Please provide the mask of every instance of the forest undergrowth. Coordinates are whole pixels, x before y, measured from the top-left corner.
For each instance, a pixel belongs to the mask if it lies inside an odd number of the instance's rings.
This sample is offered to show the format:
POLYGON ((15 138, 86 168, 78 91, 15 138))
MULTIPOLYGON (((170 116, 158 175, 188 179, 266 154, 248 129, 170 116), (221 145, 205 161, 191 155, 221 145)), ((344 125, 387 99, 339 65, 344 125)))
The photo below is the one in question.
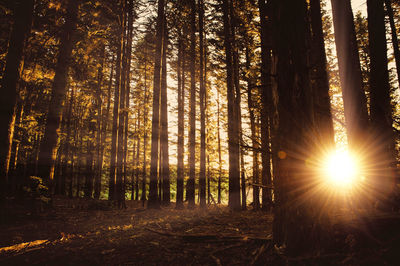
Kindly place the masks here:
POLYGON ((173 205, 156 210, 150 210, 143 207, 141 202, 127 201, 127 208, 122 210, 115 209, 105 201, 60 198, 56 196, 51 209, 33 213, 15 204, 9 212, 9 220, 0 228, 0 265, 183 265, 364 265, 391 265, 399 261, 400 241, 400 229, 392 230, 399 225, 399 217, 385 217, 381 215, 376 219, 364 220, 360 214, 357 218, 342 215, 330 229, 332 235, 331 246, 321 253, 293 258, 285 256, 284 249, 272 245, 272 228, 273 214, 264 212, 249 210, 238 212, 232 212, 225 206, 213 205, 204 210, 199 208, 176 210, 173 205))

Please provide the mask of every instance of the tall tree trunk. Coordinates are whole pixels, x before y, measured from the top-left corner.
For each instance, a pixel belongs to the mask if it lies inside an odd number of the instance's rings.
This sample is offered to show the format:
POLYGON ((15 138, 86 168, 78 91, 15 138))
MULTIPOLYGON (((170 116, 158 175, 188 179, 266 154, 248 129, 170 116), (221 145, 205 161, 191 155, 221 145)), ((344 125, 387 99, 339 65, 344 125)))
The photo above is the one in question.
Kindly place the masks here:
POLYGON ((96 139, 97 141, 96 150, 95 171, 94 198, 99 200, 101 189, 101 179, 102 171, 103 159, 101 155, 101 148, 103 144, 102 139, 103 141, 102 133, 103 135, 102 128, 102 123, 103 119, 102 108, 102 90, 103 74, 103 70, 105 51, 105 45, 101 49, 101 60, 99 68, 98 66, 97 87, 96 103, 97 105, 97 118, 96 139))
MULTIPOLYGON (((140 173, 139 169, 140 151, 140 143, 141 141, 139 135, 139 131, 141 127, 140 108, 138 108, 138 112, 137 116, 138 124, 137 129, 138 127, 138 131, 136 132, 137 136, 136 152, 135 165, 135 173, 134 171, 135 176, 135 180, 136 180, 134 184, 135 196, 135 200, 138 201, 139 199, 139 179, 140 173)), ((132 196, 134 192, 132 187, 132 196)))
POLYGON ((357 45, 353 17, 350 0, 331 0, 335 35, 336 50, 338 58, 340 82, 342 90, 348 141, 350 148, 354 151, 359 151, 367 145, 365 133, 368 129, 369 125, 367 107, 367 103, 365 93, 362 88, 362 79, 357 45))
POLYGON ((154 72, 153 97, 152 129, 151 146, 150 182, 148 208, 159 208, 159 203, 157 195, 157 181, 158 173, 159 151, 160 127, 160 98, 161 76, 161 67, 163 39, 164 23, 164 7, 165 5, 164 0, 158 0, 158 13, 156 29, 156 40, 154 72))
MULTIPOLYGON (((252 149, 253 157, 252 155, 253 163, 253 185, 252 189, 253 193, 253 209, 257 210, 260 206, 259 195, 259 162, 258 158, 259 148, 256 131, 255 110, 252 91, 255 86, 252 80, 252 77, 248 76, 247 79, 247 84, 248 104, 250 123, 251 135, 253 150, 252 149)), ((250 73, 250 67, 252 64, 252 57, 251 53, 250 48, 246 48, 246 65, 247 73, 250 73)))
MULTIPOLYGON (((128 11, 127 10, 128 15, 127 36, 126 62, 126 66, 125 75, 126 79, 125 100, 124 125, 124 153, 123 157, 124 165, 124 179, 123 183, 127 184, 128 166, 128 149, 129 117, 130 95, 130 80, 131 62, 133 31, 133 0, 129 0, 127 5, 128 11)), ((125 191, 125 186, 124 184, 123 190, 125 191)))
POLYGON ((372 135, 375 147, 373 161, 373 183, 374 190, 378 192, 377 199, 388 205, 388 199, 395 186, 395 181, 392 174, 395 163, 396 165, 395 150, 395 142, 392 127, 393 120, 392 117, 392 109, 390 97, 390 91, 388 67, 385 21, 384 0, 367 0, 370 63, 370 112, 372 131, 372 135))
POLYGON ((275 0, 273 12, 273 27, 277 61, 279 109, 279 129, 277 137, 279 152, 279 159, 276 164, 278 176, 274 176, 274 188, 275 210, 274 224, 280 224, 281 227, 274 226, 274 241, 277 246, 285 245, 287 253, 291 255, 297 255, 307 252, 318 252, 318 242, 309 237, 315 234, 315 226, 318 222, 318 210, 314 216, 312 210, 317 199, 314 194, 314 185, 316 181, 306 165, 307 160, 312 154, 314 147, 311 140, 314 140, 314 124, 312 94, 309 72, 307 39, 309 39, 309 26, 307 16, 307 1, 275 0), (305 241, 312 244, 304 245, 305 241), (283 231, 276 231, 276 229, 283 229, 283 231))
POLYGON ((161 106, 160 119, 161 125, 160 144, 161 152, 160 154, 161 158, 160 162, 161 168, 160 179, 162 179, 162 201, 163 205, 168 206, 170 203, 170 180, 169 157, 168 129, 168 109, 167 86, 167 51, 168 39, 167 26, 166 21, 164 16, 164 33, 163 44, 162 67, 161 94, 161 106))
POLYGON ((312 50, 311 59, 313 72, 313 83, 314 107, 316 127, 316 134, 319 139, 319 143, 321 147, 321 152, 334 149, 334 133, 329 92, 329 81, 327 71, 327 66, 323 31, 321 10, 320 1, 318 0, 311 0, 310 3, 311 18, 312 34, 312 50))
POLYGON ((177 185, 176 204, 176 208, 179 209, 183 207, 184 180, 184 110, 185 78, 185 50, 183 44, 182 35, 179 31, 178 42, 178 65, 177 69, 178 83, 178 141, 177 162, 177 185))
MULTIPOLYGON (((72 179, 72 174, 69 170, 70 151, 71 143, 71 126, 72 112, 75 96, 75 88, 71 87, 70 101, 69 102, 66 120, 66 136, 63 153, 64 153, 64 160, 62 164, 62 175, 61 194, 65 196, 66 190, 66 184, 67 176, 72 179)), ((72 164, 72 159, 71 162, 72 164)))
MULTIPOLYGON (((110 111, 111 103, 111 92, 113 81, 114 65, 116 64, 115 59, 115 54, 113 54, 112 59, 110 63, 111 66, 110 71, 108 87, 107 92, 107 104, 105 112, 105 116, 103 117, 102 130, 102 144, 101 149, 100 162, 102 163, 104 159, 104 151, 107 137, 109 128, 108 124, 109 124, 110 111)), ((103 110, 103 114, 104 116, 104 112, 103 110)), ((98 166, 101 167, 102 170, 102 166, 98 166)), ((100 181, 100 185, 101 187, 101 183, 100 181)), ((100 190, 101 192, 101 188, 100 186, 100 190)))
POLYGON ((145 61, 145 78, 144 85, 145 89, 144 96, 145 101, 144 103, 143 124, 144 131, 143 144, 143 158, 142 179, 142 188, 141 201, 144 203, 146 200, 146 189, 147 169, 147 157, 146 159, 147 143, 148 136, 147 132, 148 110, 149 98, 147 84, 147 61, 145 61))
POLYGON ((190 35, 190 69, 191 81, 190 98, 189 129, 189 178, 187 182, 187 186, 186 193, 189 207, 193 207, 195 204, 195 176, 196 160, 195 156, 196 136, 196 87, 195 66, 196 56, 195 52, 196 40, 195 36, 196 28, 196 5, 195 0, 191 0, 190 3, 191 14, 190 17, 190 28, 191 26, 190 35))
POLYGON ((233 58, 231 23, 230 0, 224 0, 223 3, 224 37, 224 42, 226 57, 227 85, 228 111, 228 141, 229 163, 229 200, 228 205, 233 210, 239 210, 241 206, 240 201, 240 182, 239 153, 240 153, 239 146, 239 127, 237 119, 236 100, 235 92, 233 58))
POLYGON ((14 131, 15 115, 15 107, 17 99, 18 89, 18 83, 20 78, 23 60, 23 51, 25 40, 29 34, 32 22, 32 18, 34 9, 34 0, 22 1, 20 0, 15 2, 14 17, 14 23, 9 42, 5 68, 1 82, 2 96, 0 99, 0 139, 2 140, 0 146, 0 204, 2 204, 6 193, 6 187, 9 164, 12 143, 14 131))
POLYGON ((204 42, 203 38, 204 28, 204 5, 203 0, 199 0, 198 6, 199 22, 199 34, 200 52, 199 50, 200 58, 200 117, 200 121, 201 125, 200 134, 201 143, 200 152, 200 173, 199 177, 200 197, 200 207, 206 207, 206 141, 205 108, 205 94, 204 67, 204 42))
POLYGON ((218 149, 218 160, 219 164, 218 175, 217 196, 218 198, 217 200, 218 204, 221 204, 222 196, 221 194, 222 190, 222 160, 221 143, 220 124, 220 100, 219 91, 217 88, 217 129, 218 149))
POLYGON ((63 33, 61 39, 58 59, 55 71, 55 75, 52 88, 50 104, 48 110, 44 136, 41 143, 40 148, 38 167, 39 167, 39 176, 48 182, 51 188, 53 185, 54 171, 56 154, 59 137, 58 133, 60 126, 65 98, 67 81, 67 78, 73 46, 73 37, 77 22, 78 8, 80 1, 71 0, 68 1, 67 12, 63 29, 63 33))
POLYGON ((118 131, 120 120, 119 122, 120 91, 122 83, 121 72, 122 65, 123 39, 123 33, 124 27, 123 20, 121 17, 121 23, 119 26, 117 46, 116 70, 115 77, 115 86, 114 97, 113 116, 112 131, 111 148, 110 169, 109 184, 109 191, 108 200, 116 200, 116 197, 115 197, 117 189, 116 185, 117 181, 117 145, 118 131))
POLYGON ((400 54, 399 43, 398 39, 396 26, 394 21, 393 8, 392 10, 391 0, 385 0, 385 4, 389 20, 391 31, 392 40, 394 56, 395 56, 396 67, 397 75, 399 86, 400 88, 400 54))
POLYGON ((272 33, 271 24, 271 0, 266 5, 265 0, 258 0, 261 21, 261 61, 262 59, 261 68, 261 99, 262 97, 261 106, 261 147, 262 171, 261 175, 262 183, 262 209, 268 211, 272 205, 272 195, 271 190, 267 187, 272 185, 271 171, 270 134, 272 131, 273 114, 272 113, 272 95, 271 68, 272 62, 271 58, 272 44, 271 37, 272 33))

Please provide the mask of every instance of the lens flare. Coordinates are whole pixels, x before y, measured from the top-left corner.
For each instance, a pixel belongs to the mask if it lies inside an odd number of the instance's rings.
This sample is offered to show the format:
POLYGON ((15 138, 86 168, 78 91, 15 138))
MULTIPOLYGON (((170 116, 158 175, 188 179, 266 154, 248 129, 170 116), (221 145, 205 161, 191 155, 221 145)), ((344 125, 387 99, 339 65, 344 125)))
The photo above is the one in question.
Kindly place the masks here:
POLYGON ((324 164, 324 175, 327 179, 328 183, 333 186, 341 188, 348 188, 353 185, 358 174, 358 167, 357 162, 354 156, 345 151, 335 151, 335 152, 327 156, 326 160, 324 164))

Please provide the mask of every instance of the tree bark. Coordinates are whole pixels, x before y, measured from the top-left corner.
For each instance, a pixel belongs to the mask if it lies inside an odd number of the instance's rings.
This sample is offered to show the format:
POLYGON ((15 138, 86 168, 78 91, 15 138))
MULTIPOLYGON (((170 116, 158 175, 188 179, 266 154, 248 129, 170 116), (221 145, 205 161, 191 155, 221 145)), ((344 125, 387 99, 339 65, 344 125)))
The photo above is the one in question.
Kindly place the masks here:
POLYGON ((263 187, 262 188, 262 206, 263 210, 268 211, 272 205, 272 195, 271 190, 267 187, 272 185, 271 171, 270 134, 272 131, 272 95, 271 68, 272 62, 271 58, 272 44, 271 37, 272 33, 271 26, 271 13, 270 11, 271 7, 270 0, 268 7, 264 0, 259 0, 258 4, 259 4, 261 28, 261 84, 261 128, 261 151, 262 167, 261 178, 263 187))
POLYGON ((2 97, 0 97, 0 139, 2 140, 0 146, 0 205, 5 198, 7 179, 12 142, 14 133, 15 113, 15 109, 18 91, 18 83, 20 78, 23 61, 23 48, 31 27, 34 8, 34 0, 30 0, 26 1, 16 1, 14 12, 14 24, 11 32, 6 59, 6 63, 1 83, 2 92, 2 97))
POLYGON ((78 9, 80 1, 69 0, 67 8, 67 12, 63 29, 63 33, 61 39, 57 64, 55 71, 55 75, 52 88, 50 104, 48 109, 44 136, 41 143, 40 148, 38 167, 39 169, 39 176, 48 182, 51 190, 53 186, 54 171, 57 148, 59 140, 59 131, 65 98, 68 72, 70 64, 73 45, 73 37, 75 30, 77 21, 78 9))
POLYGON ((196 56, 195 52, 196 40, 195 36, 196 28, 196 5, 195 0, 191 0, 190 3, 191 12, 190 19, 190 28, 191 26, 190 35, 190 67, 191 83, 189 109, 190 107, 189 116, 189 178, 187 184, 186 193, 189 207, 193 208, 195 204, 195 178, 196 158, 195 154, 196 138, 196 85, 195 66, 196 56))
POLYGON ((179 209, 183 207, 184 180, 184 119, 185 81, 185 50, 183 44, 182 35, 179 31, 178 42, 178 65, 177 69, 178 83, 178 134, 177 169, 177 187, 176 204, 176 208, 179 209))
POLYGON ((399 86, 400 88, 400 54, 399 43, 398 39, 396 26, 394 21, 393 8, 392 10, 391 0, 385 0, 385 4, 389 20, 391 31, 392 40, 394 56, 395 56, 396 68, 399 86))
POLYGON ((159 208, 159 203, 157 195, 157 181, 158 173, 159 151, 160 127, 160 98, 161 76, 161 69, 162 51, 163 41, 164 19, 164 0, 158 0, 158 13, 156 29, 156 40, 154 72, 153 97, 152 129, 151 146, 150 180, 149 199, 148 204, 148 208, 159 208))
POLYGON ((375 191, 378 192, 377 199, 385 204, 389 204, 389 196, 394 189, 395 183, 394 177, 392 174, 396 164, 395 147, 395 141, 392 126, 393 121, 392 116, 392 109, 390 97, 390 91, 388 65, 385 21, 384 0, 367 0, 370 63, 370 113, 372 132, 375 147, 373 161, 373 186, 375 191))
POLYGON ((233 59, 231 23, 231 6, 229 0, 224 0, 223 3, 224 37, 224 42, 226 57, 227 85, 228 111, 228 142, 229 164, 229 200, 228 204, 231 210, 240 210, 241 205, 240 202, 240 182, 239 153, 240 153, 239 146, 239 127, 237 118, 236 101, 235 91, 233 59))
POLYGON ((200 195, 200 207, 204 208, 206 205, 206 136, 205 113, 205 94, 204 67, 204 42, 203 38, 204 28, 204 5, 203 0, 199 0, 198 4, 199 26, 199 40, 200 68, 200 121, 201 125, 200 134, 201 143, 200 152, 200 173, 199 177, 200 195))
POLYGON ((166 206, 170 205, 170 177, 169 160, 168 125, 168 109, 167 86, 167 51, 168 39, 167 26, 166 21, 164 16, 164 33, 163 44, 162 67, 161 95, 161 111, 160 115, 161 125, 160 144, 161 152, 161 171, 160 175, 162 180, 162 193, 163 195, 162 200, 162 204, 166 206))
POLYGON ((316 127, 316 134, 321 148, 320 153, 335 149, 334 148, 334 132, 333 125, 329 92, 329 81, 327 71, 327 67, 322 20, 320 1, 318 0, 311 0, 310 3, 311 21, 312 31, 312 51, 311 55, 312 69, 314 103, 314 107, 316 127))
POLYGON ((335 34, 336 49, 338 58, 340 82, 342 90, 344 106, 344 111, 346 123, 348 142, 351 149, 356 152, 365 147, 367 138, 365 134, 369 127, 367 104, 365 93, 362 88, 362 79, 357 45, 353 17, 350 0, 331 0, 332 7, 333 19, 335 34))

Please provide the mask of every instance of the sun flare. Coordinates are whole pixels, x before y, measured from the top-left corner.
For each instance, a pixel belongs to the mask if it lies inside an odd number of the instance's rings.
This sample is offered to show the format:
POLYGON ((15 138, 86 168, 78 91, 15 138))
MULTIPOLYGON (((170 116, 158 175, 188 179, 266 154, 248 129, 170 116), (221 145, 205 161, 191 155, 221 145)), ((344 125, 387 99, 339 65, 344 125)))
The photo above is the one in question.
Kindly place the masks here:
POLYGON ((335 151, 335 152, 327 156, 326 160, 324 164, 324 175, 327 179, 327 180, 330 185, 342 188, 348 188, 352 186, 359 172, 358 167, 357 161, 354 156, 353 156, 346 151, 335 151))

